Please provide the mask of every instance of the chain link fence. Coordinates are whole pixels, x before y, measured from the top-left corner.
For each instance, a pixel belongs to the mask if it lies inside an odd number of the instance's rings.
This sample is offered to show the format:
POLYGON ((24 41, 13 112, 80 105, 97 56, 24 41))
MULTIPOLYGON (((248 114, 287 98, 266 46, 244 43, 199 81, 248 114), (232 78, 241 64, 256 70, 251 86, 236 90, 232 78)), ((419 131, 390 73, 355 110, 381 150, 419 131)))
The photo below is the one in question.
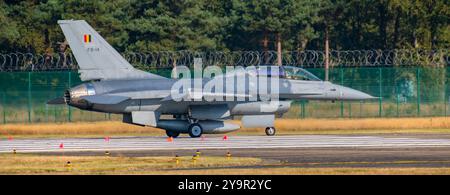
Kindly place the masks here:
MULTIPOLYGON (((373 101, 349 102, 298 101, 294 102, 289 112, 282 116, 288 118, 353 118, 376 117, 414 117, 437 116, 448 116, 450 112, 449 108, 450 94, 449 80, 450 76, 450 67, 393 66, 387 67, 365 67, 351 68, 343 66, 330 69, 330 81, 362 91, 381 98, 373 101)), ((115 115, 93 112, 88 112, 62 105, 46 105, 47 101, 53 98, 62 96, 66 89, 81 83, 76 71, 25 71, 21 72, 0 72, 0 123, 6 124, 13 123, 57 122, 84 121, 121 120, 121 115, 115 115)), ((324 78, 324 68, 305 68, 320 78, 324 78)), ((159 68, 151 71, 161 75, 170 76, 171 68, 159 68)))

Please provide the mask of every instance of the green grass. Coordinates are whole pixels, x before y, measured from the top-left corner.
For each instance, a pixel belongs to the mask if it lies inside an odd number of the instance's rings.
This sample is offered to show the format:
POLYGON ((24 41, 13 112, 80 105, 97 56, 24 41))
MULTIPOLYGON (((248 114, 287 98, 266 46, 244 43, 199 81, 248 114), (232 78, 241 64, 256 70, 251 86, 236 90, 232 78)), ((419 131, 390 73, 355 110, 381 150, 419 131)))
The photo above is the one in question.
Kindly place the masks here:
MULTIPOLYGON (((326 134, 418 134, 450 134, 450 117, 437 117, 427 118, 378 118, 356 119, 276 119, 275 124, 278 135, 326 134)), ((109 136, 113 137, 122 136, 165 136, 165 131, 156 128, 148 127, 142 127, 123 123, 119 121, 104 121, 102 122, 85 122, 63 123, 46 123, 24 124, 12 124, 0 125, 0 138, 14 137, 15 138, 49 138, 53 137, 57 138, 62 137, 100 137, 109 136)), ((230 135, 264 135, 264 128, 242 128, 235 132, 230 135)), ((228 122, 239 124, 239 121, 230 121, 228 122)))
MULTIPOLYGON (((397 174, 408 175, 412 175, 416 174, 423 175, 450 175, 450 168, 445 167, 439 168, 434 167, 430 168, 413 167, 363 168, 335 167, 313 168, 301 167, 301 164, 297 164, 296 167, 287 167, 290 165, 284 165, 272 167, 257 167, 257 165, 269 165, 269 163, 265 162, 258 158, 254 158, 232 157, 230 160, 225 157, 220 157, 202 156, 194 163, 191 156, 184 156, 179 158, 179 164, 177 164, 173 156, 149 157, 121 157, 93 156, 42 156, 27 154, 0 154, 0 174, 4 175, 8 174, 31 175, 44 175, 49 174, 54 175, 67 174, 76 175, 81 174, 92 175, 115 174, 169 174, 173 175, 188 174, 221 174, 225 175, 238 174, 261 175, 279 174, 286 175, 357 175, 361 174, 366 175, 393 175, 397 174), (67 161, 71 161, 71 167, 67 166, 67 161)), ((389 163, 398 163, 402 164, 415 163, 427 163, 420 161, 410 161, 402 162, 376 162, 376 164, 389 163)), ((340 162, 336 165, 363 164, 365 162, 340 162)), ((320 164, 322 163, 307 163, 303 165, 320 164)))
POLYGON ((213 167, 217 168, 224 167, 235 166, 256 165, 262 161, 257 158, 246 158, 232 157, 230 160, 225 157, 206 157, 202 156, 197 159, 194 164, 192 157, 188 156, 179 157, 179 164, 177 164, 173 156, 149 157, 120 157, 98 156, 42 156, 27 154, 0 154, 0 174, 159 174, 168 171, 182 171, 186 169, 213 167), (67 161, 70 161, 71 167, 67 166, 67 161))

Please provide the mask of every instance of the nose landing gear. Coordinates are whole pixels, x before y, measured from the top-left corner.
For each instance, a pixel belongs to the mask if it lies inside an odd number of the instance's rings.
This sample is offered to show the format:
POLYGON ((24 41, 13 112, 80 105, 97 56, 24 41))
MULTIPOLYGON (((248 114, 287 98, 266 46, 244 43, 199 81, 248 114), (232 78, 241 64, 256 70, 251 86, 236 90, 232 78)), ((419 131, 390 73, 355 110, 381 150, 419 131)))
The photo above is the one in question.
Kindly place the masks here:
POLYGON ((265 132, 267 136, 274 136, 276 132, 276 129, 273 127, 266 127, 265 132))

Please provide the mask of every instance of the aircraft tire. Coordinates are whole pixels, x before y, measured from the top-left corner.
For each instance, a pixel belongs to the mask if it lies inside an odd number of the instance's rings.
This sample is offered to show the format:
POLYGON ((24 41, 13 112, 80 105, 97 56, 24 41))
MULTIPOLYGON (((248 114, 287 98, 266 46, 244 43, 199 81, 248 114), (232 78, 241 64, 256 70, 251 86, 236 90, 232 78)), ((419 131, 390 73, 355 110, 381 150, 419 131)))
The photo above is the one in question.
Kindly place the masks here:
POLYGON ((190 137, 194 138, 201 137, 201 136, 203 132, 203 130, 201 126, 197 123, 192 123, 194 124, 189 125, 188 130, 188 134, 189 132, 190 137))
POLYGON ((274 136, 276 132, 276 129, 273 127, 267 127, 265 130, 266 135, 269 136, 274 136))
POLYGON ((180 132, 166 130, 166 134, 168 137, 177 138, 180 134, 180 132))

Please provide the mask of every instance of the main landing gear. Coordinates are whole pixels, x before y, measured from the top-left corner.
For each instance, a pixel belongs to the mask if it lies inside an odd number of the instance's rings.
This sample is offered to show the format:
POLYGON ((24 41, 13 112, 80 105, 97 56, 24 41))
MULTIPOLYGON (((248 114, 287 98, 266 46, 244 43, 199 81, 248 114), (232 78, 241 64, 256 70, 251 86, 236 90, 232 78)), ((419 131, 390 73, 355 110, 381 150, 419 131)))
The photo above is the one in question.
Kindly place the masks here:
POLYGON ((184 115, 174 115, 175 121, 174 119, 174 124, 177 130, 166 130, 166 134, 168 137, 172 137, 174 138, 178 137, 181 133, 188 133, 192 138, 196 138, 201 137, 203 133, 203 129, 201 125, 199 123, 198 119, 193 119, 188 116, 184 115), (182 131, 179 129, 184 129, 186 130, 182 131))
POLYGON ((177 138, 180 134, 180 132, 173 131, 167 130, 166 129, 166 134, 168 137, 177 138))
MULTIPOLYGON (((188 134, 193 138, 201 137, 203 133, 203 128, 197 123, 193 123, 188 126, 188 134)), ((177 138, 180 134, 180 132, 174 131, 166 130, 166 135, 169 137, 177 138)))
POLYGON ((177 123, 174 123, 178 129, 182 129, 186 128, 187 132, 185 131, 181 131, 166 130, 166 134, 168 137, 172 137, 174 138, 178 137, 181 133, 188 133, 192 138, 196 138, 201 137, 203 133, 203 129, 201 125, 198 123, 198 119, 193 119, 191 118, 187 115, 174 115, 173 118, 175 118, 177 123), (185 123, 182 122, 184 121, 185 123))
POLYGON ((265 132, 267 136, 274 136, 276 132, 276 129, 273 127, 266 127, 265 132))
POLYGON ((194 138, 201 137, 201 136, 203 132, 203 130, 201 126, 197 123, 193 123, 189 125, 188 129, 188 133, 190 136, 190 137, 194 138))

